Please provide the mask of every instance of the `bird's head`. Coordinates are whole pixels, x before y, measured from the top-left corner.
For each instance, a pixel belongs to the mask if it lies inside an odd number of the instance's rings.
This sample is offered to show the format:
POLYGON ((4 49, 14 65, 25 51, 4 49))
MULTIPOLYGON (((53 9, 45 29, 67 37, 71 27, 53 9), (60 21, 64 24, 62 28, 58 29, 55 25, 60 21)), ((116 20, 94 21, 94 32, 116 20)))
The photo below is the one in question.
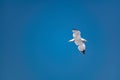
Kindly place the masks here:
POLYGON ((72 28, 72 31, 73 33, 79 31, 79 30, 74 28, 73 30, 72 28))

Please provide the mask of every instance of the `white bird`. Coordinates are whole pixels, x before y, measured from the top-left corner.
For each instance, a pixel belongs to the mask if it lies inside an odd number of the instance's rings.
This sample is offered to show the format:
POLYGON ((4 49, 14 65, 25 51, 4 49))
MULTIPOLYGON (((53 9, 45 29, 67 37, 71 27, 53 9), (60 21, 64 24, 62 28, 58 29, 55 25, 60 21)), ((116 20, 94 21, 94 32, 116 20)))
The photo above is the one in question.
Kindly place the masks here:
POLYGON ((85 54, 85 52, 86 48, 85 43, 87 40, 81 37, 80 33, 81 35, 81 32, 79 30, 75 29, 72 30, 73 34, 73 39, 69 40, 69 42, 73 42, 78 46, 78 50, 81 52, 83 53, 81 54, 85 54))

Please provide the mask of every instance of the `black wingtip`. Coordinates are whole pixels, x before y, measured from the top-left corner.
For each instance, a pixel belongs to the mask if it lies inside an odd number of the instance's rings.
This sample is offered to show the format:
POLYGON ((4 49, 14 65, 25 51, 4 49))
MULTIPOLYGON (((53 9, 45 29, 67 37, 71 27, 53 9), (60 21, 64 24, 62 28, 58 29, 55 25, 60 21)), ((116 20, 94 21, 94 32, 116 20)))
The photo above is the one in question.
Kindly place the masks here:
POLYGON ((85 50, 81 51, 83 53, 81 54, 85 54, 85 50))
POLYGON ((75 28, 74 28, 71 30, 79 30, 75 28))

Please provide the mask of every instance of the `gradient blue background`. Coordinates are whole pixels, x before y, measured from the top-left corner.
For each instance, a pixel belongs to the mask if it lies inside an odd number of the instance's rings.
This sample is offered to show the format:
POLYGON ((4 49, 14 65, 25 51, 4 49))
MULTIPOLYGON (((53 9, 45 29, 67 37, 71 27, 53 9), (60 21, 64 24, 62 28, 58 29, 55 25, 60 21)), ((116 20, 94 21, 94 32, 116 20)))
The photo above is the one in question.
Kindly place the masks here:
POLYGON ((0 80, 120 80, 120 42, 120 13, 120 2, 113 0, 104 0, 100 1, 90 0, 92 1, 86 0, 82 1, 78 0, 61 0, 57 1, 53 0, 44 0, 34 1, 30 0, 30 1, 21 0, 17 1, 13 0, 14 1, 1 0, 0 3, 0 46, 0 80), (75 28, 79 29, 82 33, 82 37, 86 38, 89 41, 86 43, 87 49, 85 55, 80 54, 78 50, 77 51, 77 46, 73 43, 68 43, 68 40, 72 38, 72 34, 71 30, 75 28))

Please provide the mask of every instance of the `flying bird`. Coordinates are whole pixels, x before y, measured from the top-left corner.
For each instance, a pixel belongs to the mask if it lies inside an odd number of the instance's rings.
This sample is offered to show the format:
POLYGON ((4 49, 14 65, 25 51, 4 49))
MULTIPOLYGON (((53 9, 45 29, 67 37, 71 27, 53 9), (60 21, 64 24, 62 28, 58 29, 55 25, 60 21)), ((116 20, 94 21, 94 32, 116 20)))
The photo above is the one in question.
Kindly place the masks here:
POLYGON ((72 30, 73 34, 73 39, 69 40, 69 42, 73 42, 78 46, 78 50, 83 54, 85 54, 85 52, 86 48, 85 43, 87 40, 81 37, 81 32, 79 30, 75 29, 72 30))

